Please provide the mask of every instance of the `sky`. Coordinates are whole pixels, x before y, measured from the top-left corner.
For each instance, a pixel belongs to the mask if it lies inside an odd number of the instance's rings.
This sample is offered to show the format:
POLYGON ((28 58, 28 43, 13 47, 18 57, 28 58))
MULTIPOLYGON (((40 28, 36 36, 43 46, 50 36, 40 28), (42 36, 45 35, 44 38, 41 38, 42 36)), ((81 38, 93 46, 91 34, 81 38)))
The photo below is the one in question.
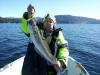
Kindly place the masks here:
POLYGON ((27 8, 30 3, 33 5, 34 5, 36 11, 35 16, 38 17, 43 17, 48 13, 52 14, 53 15, 70 15, 77 16, 88 17, 93 18, 100 19, 100 0, 0 0, 0 16, 3 17, 22 17, 23 13, 28 10, 27 9, 27 8))

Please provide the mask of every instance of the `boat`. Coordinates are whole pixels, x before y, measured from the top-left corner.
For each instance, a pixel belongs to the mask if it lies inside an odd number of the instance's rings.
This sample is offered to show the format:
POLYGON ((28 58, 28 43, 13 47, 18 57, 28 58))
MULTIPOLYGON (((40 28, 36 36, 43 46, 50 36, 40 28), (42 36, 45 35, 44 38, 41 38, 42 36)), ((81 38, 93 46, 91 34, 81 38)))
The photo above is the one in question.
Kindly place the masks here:
MULTIPOLYGON (((7 74, 12 75, 21 75, 21 71, 22 69, 23 63, 25 56, 24 56, 20 58, 11 63, 10 63, 5 66, 1 68, 0 69, 0 75, 9 75, 7 74)), ((65 71, 64 74, 65 75, 89 75, 88 71, 78 62, 73 58, 70 56, 69 55, 68 62, 68 66, 65 71)))

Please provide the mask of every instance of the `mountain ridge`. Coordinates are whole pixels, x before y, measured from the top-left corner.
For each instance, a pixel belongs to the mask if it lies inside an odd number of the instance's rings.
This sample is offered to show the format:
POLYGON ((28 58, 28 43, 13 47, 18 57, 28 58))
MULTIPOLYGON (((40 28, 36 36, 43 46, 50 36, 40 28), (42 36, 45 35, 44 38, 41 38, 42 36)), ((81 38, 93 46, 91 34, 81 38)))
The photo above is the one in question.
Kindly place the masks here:
MULTIPOLYGON (((70 24, 100 24, 100 20, 98 19, 86 17, 77 16, 67 15, 55 15, 57 23, 61 23, 70 24)), ((0 23, 21 23, 21 18, 9 17, 5 17, 5 18, 0 16, 0 23)), ((36 17, 36 20, 43 22, 43 18, 39 17, 36 17)))

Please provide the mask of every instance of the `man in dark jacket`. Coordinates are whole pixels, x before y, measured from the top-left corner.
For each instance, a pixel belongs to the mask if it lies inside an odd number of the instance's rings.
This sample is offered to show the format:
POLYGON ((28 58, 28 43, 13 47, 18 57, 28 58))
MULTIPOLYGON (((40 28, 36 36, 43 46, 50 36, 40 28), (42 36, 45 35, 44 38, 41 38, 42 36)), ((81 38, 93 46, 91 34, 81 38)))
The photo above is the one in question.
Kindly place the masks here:
MULTIPOLYGON (((24 60, 22 71, 22 75, 56 75, 56 74, 61 68, 65 69, 67 66, 68 57, 69 53, 67 46, 67 41, 65 40, 61 31, 61 29, 55 29, 54 25, 56 24, 56 20, 55 17, 49 14, 47 14, 44 19, 43 23, 38 22, 36 23, 38 30, 39 31, 41 35, 43 40, 47 40, 46 41, 50 48, 52 53, 57 59, 58 60, 54 63, 56 64, 50 65, 52 66, 48 65, 47 61, 43 58, 36 52, 35 51, 34 44, 31 39, 29 30, 28 32, 28 36, 30 41, 28 45, 26 56, 24 60)), ((24 24, 22 21, 22 25, 24 26, 24 24)), ((28 25, 27 28, 28 30, 28 25)), ((27 35, 25 32, 24 33, 27 35)))

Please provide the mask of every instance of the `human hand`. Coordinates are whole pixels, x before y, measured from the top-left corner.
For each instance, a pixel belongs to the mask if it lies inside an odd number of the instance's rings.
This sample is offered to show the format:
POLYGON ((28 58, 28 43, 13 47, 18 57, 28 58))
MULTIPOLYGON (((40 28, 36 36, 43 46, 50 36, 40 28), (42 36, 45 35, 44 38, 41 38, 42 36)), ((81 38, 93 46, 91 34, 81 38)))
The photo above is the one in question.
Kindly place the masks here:
POLYGON ((62 66, 60 61, 56 61, 55 65, 54 63, 53 65, 54 69, 58 72, 61 68, 62 66))
POLYGON ((35 11, 35 9, 33 5, 31 4, 30 3, 27 9, 28 13, 28 18, 30 18, 34 15, 35 11))

